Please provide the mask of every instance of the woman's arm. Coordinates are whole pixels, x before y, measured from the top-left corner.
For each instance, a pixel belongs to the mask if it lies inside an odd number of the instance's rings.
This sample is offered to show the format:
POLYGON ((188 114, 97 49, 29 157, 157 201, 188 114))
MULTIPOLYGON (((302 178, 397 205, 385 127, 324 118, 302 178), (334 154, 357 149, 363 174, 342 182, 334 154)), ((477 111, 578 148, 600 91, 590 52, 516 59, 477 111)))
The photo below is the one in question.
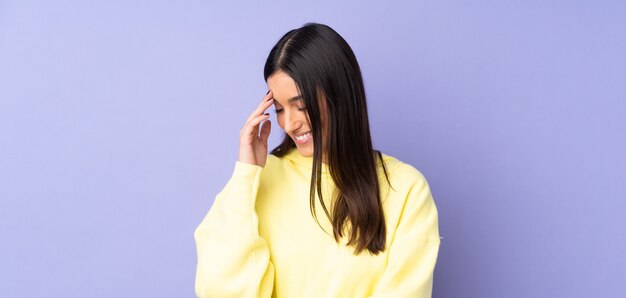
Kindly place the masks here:
POLYGON ((427 182, 423 175, 412 167, 407 167, 408 173, 401 173, 405 177, 414 177, 403 207, 393 239, 389 248, 388 264, 381 280, 375 289, 371 298, 394 297, 432 297, 433 274, 438 254, 440 242, 438 226, 438 214, 427 182))
POLYGON ((196 295, 200 297, 270 297, 273 290, 274 267, 269 260, 269 249, 266 241, 258 234, 258 217, 255 210, 256 197, 260 182, 261 173, 267 158, 267 142, 271 129, 271 124, 265 111, 272 103, 272 93, 268 91, 256 108, 250 115, 240 133, 239 156, 231 178, 223 189, 216 197, 212 207, 195 231, 194 236, 196 242, 198 259, 195 284, 196 295))
POLYGON ((258 217, 255 210, 255 204, 262 168, 260 166, 237 161, 231 178, 221 192, 217 195, 213 204, 208 213, 195 231, 194 236, 196 242, 198 259, 195 283, 195 292, 198 297, 270 297, 273 289, 274 268, 270 260, 269 250, 265 240, 258 235, 258 217))

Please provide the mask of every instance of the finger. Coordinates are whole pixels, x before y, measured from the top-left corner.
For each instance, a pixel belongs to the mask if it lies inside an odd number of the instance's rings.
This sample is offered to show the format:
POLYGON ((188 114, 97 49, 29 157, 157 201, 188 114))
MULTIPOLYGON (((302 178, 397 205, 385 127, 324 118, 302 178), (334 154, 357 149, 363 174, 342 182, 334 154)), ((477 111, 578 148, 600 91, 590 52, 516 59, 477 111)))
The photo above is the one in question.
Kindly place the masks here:
POLYGON ((249 116, 248 120, 250 120, 257 116, 264 114, 267 109, 273 104, 273 100, 271 97, 270 99, 260 104, 260 106, 249 116))
POLYGON ((260 138, 262 142, 265 146, 267 146, 267 142, 271 131, 271 121, 268 119, 266 122, 265 120, 261 126, 260 137, 260 138))
POLYGON ((258 126, 260 122, 269 118, 269 113, 267 113, 255 117, 250 121, 246 123, 243 130, 245 135, 252 135, 257 136, 258 132, 258 126))
POLYGON ((273 103, 272 93, 273 92, 269 91, 268 92, 263 98, 263 99, 255 111, 251 113, 247 120, 249 121, 250 120, 256 116, 263 114, 267 108, 269 108, 273 103))

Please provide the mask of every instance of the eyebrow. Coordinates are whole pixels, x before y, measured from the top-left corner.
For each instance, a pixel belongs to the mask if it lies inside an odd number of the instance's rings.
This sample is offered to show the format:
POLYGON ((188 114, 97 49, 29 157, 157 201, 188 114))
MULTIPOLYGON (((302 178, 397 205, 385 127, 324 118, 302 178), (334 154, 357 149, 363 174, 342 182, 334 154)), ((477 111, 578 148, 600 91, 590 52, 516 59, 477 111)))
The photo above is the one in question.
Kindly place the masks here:
MULTIPOLYGON (((288 98, 288 103, 295 102, 293 101, 301 100, 303 98, 302 95, 297 95, 299 96, 295 96, 289 99, 288 98)), ((279 104, 281 103, 275 102, 279 104)))
POLYGON ((299 95, 294 97, 293 97, 289 99, 288 98, 288 102, 291 102, 299 100, 303 98, 301 95, 299 95))

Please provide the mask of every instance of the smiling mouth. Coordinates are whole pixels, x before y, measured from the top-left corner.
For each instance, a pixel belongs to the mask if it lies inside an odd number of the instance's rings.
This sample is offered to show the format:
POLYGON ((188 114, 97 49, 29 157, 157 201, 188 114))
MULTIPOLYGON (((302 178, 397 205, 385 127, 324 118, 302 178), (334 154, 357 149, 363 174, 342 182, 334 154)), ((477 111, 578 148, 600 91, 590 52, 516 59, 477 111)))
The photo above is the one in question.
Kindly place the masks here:
POLYGON ((308 133, 301 134, 294 137, 297 143, 303 144, 301 143, 306 143, 312 136, 311 132, 306 132, 308 133))

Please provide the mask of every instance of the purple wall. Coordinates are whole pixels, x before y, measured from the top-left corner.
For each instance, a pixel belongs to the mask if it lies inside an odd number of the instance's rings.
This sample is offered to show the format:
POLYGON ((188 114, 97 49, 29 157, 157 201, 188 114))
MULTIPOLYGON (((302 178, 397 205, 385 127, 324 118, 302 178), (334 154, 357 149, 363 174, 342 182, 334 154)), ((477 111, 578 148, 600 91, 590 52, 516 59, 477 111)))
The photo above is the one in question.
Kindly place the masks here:
MULTIPOLYGON (((626 3, 619 1, 421 1, 417 4, 372 4, 317 1, 298 5, 286 1, 216 6, 199 1, 176 3, 172 1, 0 1, 0 297, 192 297, 196 259, 193 232, 232 172, 237 155, 239 128, 266 91, 261 68, 272 45, 287 31, 312 21, 330 24, 351 44, 363 69, 376 147, 420 169, 427 176, 439 209, 442 243, 435 279, 434 297, 626 297, 626 215, 626 3)), ((280 133, 275 125, 271 145, 277 144, 280 133)))

